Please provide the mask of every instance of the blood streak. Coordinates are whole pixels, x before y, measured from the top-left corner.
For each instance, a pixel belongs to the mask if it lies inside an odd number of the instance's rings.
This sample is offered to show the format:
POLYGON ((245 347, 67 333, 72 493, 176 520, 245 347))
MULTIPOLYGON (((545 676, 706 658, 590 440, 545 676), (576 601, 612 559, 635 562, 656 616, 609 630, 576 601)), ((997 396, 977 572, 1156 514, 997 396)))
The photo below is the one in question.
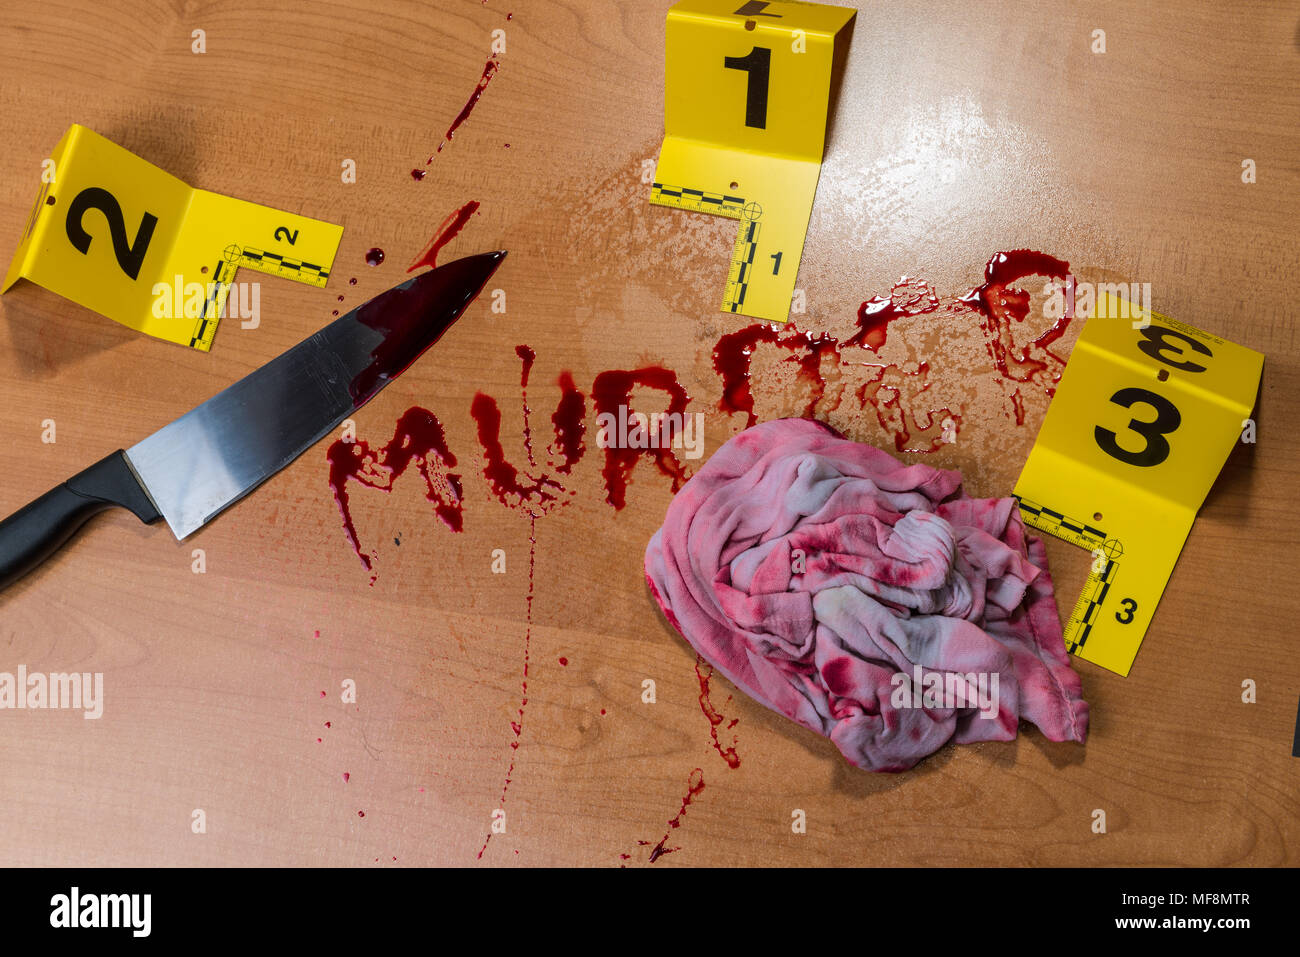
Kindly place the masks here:
POLYGON ((425 248, 408 268, 407 273, 412 272, 424 265, 434 269, 437 265, 437 256, 441 249, 457 236, 472 216, 476 214, 480 206, 480 202, 471 200, 446 217, 425 248))
POLYGON ((606 414, 614 424, 624 418, 628 425, 628 437, 605 434, 605 462, 602 473, 606 490, 606 501, 618 511, 624 507, 632 469, 640 456, 651 456, 660 472, 671 479, 673 493, 677 492, 689 476, 688 471, 672 450, 674 418, 681 427, 690 398, 673 370, 657 366, 649 366, 634 370, 608 370, 599 374, 593 382, 592 395, 598 421, 606 414), (658 431, 647 426, 638 430, 635 444, 632 439, 634 413, 631 407, 632 390, 638 385, 668 393, 669 401, 666 417, 660 420, 658 431))
MULTIPOLYGON (((697 654, 695 670, 699 687, 699 703, 704 714, 709 722, 712 744, 729 768, 734 769, 739 767, 741 760, 735 748, 736 738, 732 737, 732 746, 724 749, 718 738, 719 726, 724 722, 725 716, 713 705, 710 695, 710 680, 714 673, 713 666, 697 654), (702 666, 708 671, 701 670, 702 666)), ((728 730, 737 724, 737 719, 728 724, 728 730)))
MULTIPOLYGON (((692 802, 705 789, 705 782, 702 769, 694 768, 688 778, 688 790, 681 802, 680 807, 676 815, 667 822, 669 826, 663 837, 651 850, 648 859, 652 864, 665 854, 673 852, 681 848, 668 848, 666 844, 673 831, 681 826, 682 820, 692 802)), ((649 846, 649 841, 638 841, 641 846, 649 846)))
MULTIPOLYGON (((526 606, 526 625, 524 642, 520 700, 517 710, 517 719, 510 722, 513 738, 510 743, 511 755, 497 805, 498 809, 504 810, 516 763, 517 751, 521 741, 525 712, 528 702, 528 684, 530 664, 532 612, 535 584, 534 580, 536 545, 536 514, 529 512, 529 564, 526 606)), ((490 829, 476 857, 481 860, 492 837, 490 829)))
MULTIPOLYGON (((526 513, 529 521, 529 568, 520 699, 515 719, 510 722, 512 735, 510 760, 505 774, 497 807, 503 810, 512 780, 528 702, 528 683, 530 667, 532 613, 535 590, 536 520, 559 501, 558 496, 566 490, 560 483, 546 475, 535 476, 528 472, 521 481, 520 471, 507 462, 500 439, 501 413, 496 401, 483 393, 477 393, 471 407, 484 455, 484 475, 493 494, 502 504, 526 513)), ((536 354, 528 345, 518 345, 515 352, 521 361, 520 385, 524 444, 531 469, 535 467, 527 389, 536 354)), ((558 408, 554 419, 558 443, 565 444, 560 430, 561 421, 567 422, 558 408)), ((572 376, 565 372, 560 379, 563 393, 561 407, 565 400, 564 384, 572 385, 572 376)), ((481 859, 492 837, 490 830, 477 855, 481 859)), ((577 393, 579 422, 585 407, 585 399, 577 393)), ((565 456, 564 463, 568 465, 577 460, 565 456)), ((567 658, 560 658, 561 665, 567 665, 567 658)))
POLYGON ((453 138, 457 130, 468 118, 478 103, 483 93, 500 66, 498 54, 492 54, 488 58, 480 78, 474 90, 465 105, 446 131, 443 141, 439 144, 434 155, 430 156, 425 166, 433 162, 436 156, 453 138))
POLYGON ((485 461, 483 473, 492 493, 501 503, 511 507, 527 505, 545 509, 557 499, 558 493, 564 490, 560 483, 546 475, 535 477, 526 473, 521 477, 519 470, 507 461, 500 438, 501 412, 496 400, 484 393, 476 393, 471 406, 471 415, 476 422, 478 437, 484 452, 485 461))
POLYGON ((443 427, 435 415, 422 407, 411 407, 397 421, 393 438, 380 449, 372 450, 365 440, 350 442, 338 439, 327 449, 327 460, 330 466, 329 483, 343 518, 343 525, 349 541, 366 569, 372 569, 372 559, 361 548, 350 508, 349 481, 390 493, 396 480, 414 463, 427 484, 426 499, 434 505, 435 514, 455 533, 463 528, 463 490, 460 476, 446 471, 456 466, 457 460, 448 447, 443 427))
MULTIPOLYGON (((507 460, 500 437, 501 413, 496 400, 484 393, 477 393, 471 405, 471 415, 475 420, 480 444, 484 453, 484 476, 492 493, 502 504, 512 507, 526 505, 539 513, 550 510, 567 490, 550 474, 519 470, 507 460)), ((557 379, 562 394, 552 418, 556 440, 547 447, 549 463, 557 473, 568 474, 584 453, 583 437, 585 429, 586 397, 575 387, 571 372, 563 371, 557 379)), ((527 389, 536 354, 529 346, 521 345, 515 348, 521 362, 520 384, 523 416, 523 440, 530 471, 536 469, 536 460, 531 425, 532 410, 527 397, 527 389)))
POLYGON ((559 472, 567 474, 583 455, 585 450, 584 440, 586 404, 584 395, 576 388, 572 373, 566 370, 561 373, 557 382, 562 393, 552 418, 555 440, 548 450, 554 461, 559 472))
POLYGON ((523 415, 523 432, 524 444, 529 465, 535 467, 536 463, 533 450, 530 419, 531 413, 527 398, 527 387, 533 364, 536 358, 536 352, 526 345, 518 345, 515 351, 521 362, 520 386, 523 415))

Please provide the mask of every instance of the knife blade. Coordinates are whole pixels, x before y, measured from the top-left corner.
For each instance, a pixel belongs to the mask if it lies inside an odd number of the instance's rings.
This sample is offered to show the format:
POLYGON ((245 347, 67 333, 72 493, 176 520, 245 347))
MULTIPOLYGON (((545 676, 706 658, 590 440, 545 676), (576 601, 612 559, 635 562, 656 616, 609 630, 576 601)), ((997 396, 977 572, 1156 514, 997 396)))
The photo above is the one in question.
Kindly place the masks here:
POLYGON ((507 254, 502 250, 459 259, 408 280, 371 299, 127 450, 116 451, 0 522, 0 590, 6 587, 47 559, 92 516, 114 506, 125 507, 147 524, 163 518, 177 538, 182 540, 296 459, 395 379, 443 335, 473 301, 507 254))

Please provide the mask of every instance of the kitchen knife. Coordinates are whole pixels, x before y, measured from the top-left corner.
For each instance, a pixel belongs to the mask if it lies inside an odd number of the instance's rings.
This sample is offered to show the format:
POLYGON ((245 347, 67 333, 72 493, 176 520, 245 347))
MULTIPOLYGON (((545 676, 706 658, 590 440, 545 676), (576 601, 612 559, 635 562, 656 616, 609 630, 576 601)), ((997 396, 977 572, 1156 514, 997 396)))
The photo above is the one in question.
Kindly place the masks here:
POLYGON ((67 541, 89 518, 113 506, 125 507, 147 524, 164 518, 177 538, 182 540, 297 458, 383 389, 444 334, 478 294, 507 253, 500 250, 460 259, 408 280, 361 305, 128 450, 118 450, 0 522, 0 588, 4 588, 40 564, 67 541))

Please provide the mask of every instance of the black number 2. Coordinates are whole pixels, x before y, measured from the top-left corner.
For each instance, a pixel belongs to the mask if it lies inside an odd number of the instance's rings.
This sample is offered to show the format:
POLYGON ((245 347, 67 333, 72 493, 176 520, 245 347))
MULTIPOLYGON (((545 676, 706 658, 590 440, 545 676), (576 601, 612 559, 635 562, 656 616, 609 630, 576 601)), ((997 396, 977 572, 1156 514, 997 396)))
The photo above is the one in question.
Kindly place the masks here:
POLYGON ((69 205, 65 225, 67 235, 74 248, 87 255, 93 238, 85 228, 82 221, 85 213, 92 209, 100 209, 108 223, 110 238, 119 267, 132 281, 137 279, 148 247, 158 220, 153 214, 145 212, 133 241, 128 238, 124 214, 118 201, 108 190, 98 187, 82 189, 69 205))
POLYGON ((746 115, 745 126, 765 130, 766 122, 770 69, 771 49, 755 46, 745 57, 724 57, 724 68, 748 72, 746 102, 746 115))
POLYGON ((294 245, 298 236, 299 230, 289 230, 287 227, 281 226, 274 231, 274 239, 281 241, 287 241, 290 245, 294 245))
POLYGON ((1108 454, 1124 463, 1140 467, 1152 467, 1165 461, 1170 453, 1170 444, 1164 436, 1176 430, 1181 423, 1181 413, 1168 399, 1142 388, 1130 387, 1120 389, 1111 397, 1110 401, 1125 408, 1130 408, 1137 403, 1147 404, 1156 410, 1157 416, 1153 421, 1131 419, 1126 428, 1146 438, 1146 446, 1140 450, 1133 452, 1119 446, 1116 433, 1100 426, 1095 426, 1095 439, 1100 448, 1108 454))

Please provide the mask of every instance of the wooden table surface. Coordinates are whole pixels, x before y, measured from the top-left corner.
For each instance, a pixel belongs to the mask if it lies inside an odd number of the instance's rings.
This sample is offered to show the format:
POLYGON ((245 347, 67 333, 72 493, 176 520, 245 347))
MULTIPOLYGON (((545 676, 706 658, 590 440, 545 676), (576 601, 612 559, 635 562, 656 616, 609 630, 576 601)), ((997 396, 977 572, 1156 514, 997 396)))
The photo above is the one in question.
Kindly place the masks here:
MULTIPOLYGON (((1300 3, 953 3, 861 5, 841 86, 799 278, 809 304, 799 328, 847 336, 860 303, 912 275, 949 297, 975 286, 994 252, 1029 247, 1069 260, 1079 278, 1150 282, 1154 309, 1266 353, 1256 443, 1235 450, 1197 521, 1130 678, 1075 660, 1094 719, 1087 746, 1049 743, 1033 728, 1013 742, 946 748, 908 774, 874 775, 847 766, 832 744, 756 704, 704 668, 657 612, 642 579, 643 552, 672 495, 648 459, 635 466, 624 509, 609 506, 592 435, 557 504, 534 520, 491 495, 470 405, 479 391, 499 402, 506 459, 527 472, 518 345, 537 353, 527 398, 540 475, 563 370, 585 394, 602 370, 670 367, 705 417, 706 455, 745 424, 719 410, 712 344, 747 321, 717 311, 734 224, 650 207, 641 172, 662 139, 664 3, 581 0, 139 3, 71 1, 0 12, 1 238, 16 246, 48 155, 71 122, 85 124, 196 186, 343 224, 344 236, 327 290, 263 278, 258 329, 225 320, 208 355, 152 340, 25 282, 0 298, 0 396, 7 447, 0 511, 6 514, 113 449, 130 445, 320 327, 331 317, 396 283, 447 214, 473 199, 482 205, 443 257, 505 247, 503 315, 481 298, 438 346, 355 417, 359 439, 382 445, 405 409, 423 406, 440 419, 465 486, 462 533, 437 519, 413 468, 388 493, 349 486, 368 573, 348 543, 330 486, 325 441, 185 543, 120 511, 98 519, 68 550, 0 596, 0 670, 103 672, 104 715, 95 722, 69 711, 0 711, 0 864, 648 865, 652 847, 669 837, 655 866, 765 864, 1293 865, 1300 862, 1300 759, 1290 756, 1300 684, 1296 621, 1300 376, 1295 327, 1300 205, 1300 3), (508 45, 475 110, 420 183, 412 179, 476 87, 498 28, 508 45), (356 184, 340 181, 343 160, 356 161, 356 184), (388 252, 383 266, 364 264, 371 246, 388 252), (206 54, 191 52, 193 30, 205 30, 206 54), (1092 53, 1093 30, 1105 29, 1107 52, 1092 53), (1256 161, 1257 183, 1242 183, 1245 158, 1256 161), (1258 702, 1242 703, 1244 680, 1256 682, 1258 702), (506 826, 483 848, 499 808, 506 826)), ((1026 394, 1025 424, 1010 419, 975 328, 952 330, 937 346, 921 322, 899 326, 896 359, 928 359, 936 391, 964 401, 961 439, 920 461, 962 469, 973 494, 1008 495, 1047 408, 1045 394, 1026 394)), ((799 413, 807 391, 761 346, 753 377, 760 418, 799 413)), ((889 445, 874 412, 849 397, 814 411, 856 439, 889 445)), ((1067 613, 1086 571, 1082 553, 1050 543, 1060 607, 1067 613)))

